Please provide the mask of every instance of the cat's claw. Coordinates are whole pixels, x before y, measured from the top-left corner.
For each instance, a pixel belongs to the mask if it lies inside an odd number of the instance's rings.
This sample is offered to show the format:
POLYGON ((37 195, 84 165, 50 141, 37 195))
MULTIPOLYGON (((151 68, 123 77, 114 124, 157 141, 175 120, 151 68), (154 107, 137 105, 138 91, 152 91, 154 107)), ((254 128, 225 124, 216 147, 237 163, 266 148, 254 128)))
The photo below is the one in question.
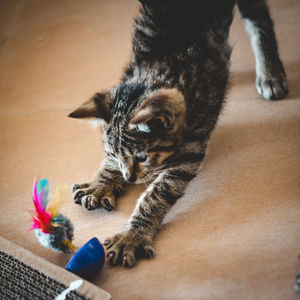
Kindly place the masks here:
POLYGON ((136 259, 142 256, 150 259, 154 257, 155 251, 152 245, 152 241, 144 236, 133 231, 128 231, 115 235, 113 238, 105 240, 104 245, 107 251, 107 259, 111 265, 120 265, 124 267, 133 267, 136 263, 136 259))
POLYGON ((102 207, 109 211, 111 211, 115 208, 114 207, 112 204, 114 203, 114 200, 108 197, 103 197, 100 201, 102 207))
POLYGON ((90 184, 81 184, 83 185, 77 184, 73 185, 72 192, 73 190, 73 199, 75 204, 82 205, 85 209, 90 210, 94 210, 99 208, 103 208, 111 212, 115 207, 115 202, 114 187, 101 185, 94 182, 90 184))
POLYGON ((80 189, 80 185, 78 184, 74 184, 72 187, 72 190, 73 194, 76 190, 80 189))

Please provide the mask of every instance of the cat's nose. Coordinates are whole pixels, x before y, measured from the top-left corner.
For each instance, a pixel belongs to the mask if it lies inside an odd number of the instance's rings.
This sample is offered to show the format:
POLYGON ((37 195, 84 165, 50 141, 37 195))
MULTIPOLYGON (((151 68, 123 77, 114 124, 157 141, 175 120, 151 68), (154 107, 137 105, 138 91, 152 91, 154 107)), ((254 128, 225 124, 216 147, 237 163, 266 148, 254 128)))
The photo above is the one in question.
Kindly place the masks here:
POLYGON ((125 180, 128 182, 133 183, 135 182, 137 178, 136 179, 136 174, 134 172, 130 173, 131 172, 126 172, 125 176, 125 180))

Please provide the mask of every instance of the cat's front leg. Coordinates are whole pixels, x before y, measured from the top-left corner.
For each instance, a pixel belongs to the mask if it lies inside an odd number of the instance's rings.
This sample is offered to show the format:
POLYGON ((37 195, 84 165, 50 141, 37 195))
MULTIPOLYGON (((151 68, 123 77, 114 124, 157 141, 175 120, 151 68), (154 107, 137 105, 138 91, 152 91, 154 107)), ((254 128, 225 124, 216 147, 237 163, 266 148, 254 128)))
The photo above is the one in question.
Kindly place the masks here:
POLYGON ((126 229, 122 233, 118 234, 111 238, 106 240, 104 244, 107 250, 107 256, 110 264, 114 265, 119 264, 124 266, 131 267, 136 263, 136 258, 141 254, 149 258, 153 257, 155 252, 152 244, 155 234, 159 231, 164 217, 175 202, 183 195, 185 188, 188 183, 195 175, 199 166, 200 161, 204 158, 204 154, 187 154, 182 156, 187 162, 162 172, 158 177, 147 189, 138 200, 136 207, 131 217, 126 225, 126 229), (192 162, 187 161, 192 160, 192 162))
POLYGON ((73 198, 75 203, 82 205, 85 209, 89 210, 93 210, 101 207, 109 211, 114 210, 116 203, 116 198, 123 193, 124 181, 122 176, 117 165, 107 157, 104 162, 99 172, 96 177, 91 183, 77 184, 73 185, 73 198))

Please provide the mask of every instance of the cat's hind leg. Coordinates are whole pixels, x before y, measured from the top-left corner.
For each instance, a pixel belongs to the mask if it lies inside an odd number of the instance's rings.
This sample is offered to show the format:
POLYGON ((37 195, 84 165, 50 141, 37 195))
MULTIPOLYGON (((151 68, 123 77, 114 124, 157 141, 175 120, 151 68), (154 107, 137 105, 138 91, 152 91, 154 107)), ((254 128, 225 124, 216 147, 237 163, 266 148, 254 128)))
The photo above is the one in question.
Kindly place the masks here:
POLYGON ((283 98, 288 92, 288 87, 286 75, 284 68, 279 56, 276 38, 272 20, 269 13, 269 10, 264 0, 238 0, 238 6, 245 25, 246 30, 250 36, 252 48, 253 50, 256 62, 256 86, 259 93, 266 99, 270 99, 275 100, 283 98))

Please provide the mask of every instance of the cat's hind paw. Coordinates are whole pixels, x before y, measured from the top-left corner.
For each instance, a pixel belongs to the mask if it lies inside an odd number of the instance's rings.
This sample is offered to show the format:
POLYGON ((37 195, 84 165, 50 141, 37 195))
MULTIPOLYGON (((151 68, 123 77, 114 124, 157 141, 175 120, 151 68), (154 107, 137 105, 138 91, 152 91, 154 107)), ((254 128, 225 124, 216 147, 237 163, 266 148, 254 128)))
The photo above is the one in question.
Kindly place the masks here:
POLYGON ((279 62, 276 71, 268 72, 269 71, 262 72, 257 74, 256 85, 256 86, 258 93, 262 95, 265 99, 272 100, 278 100, 284 98, 288 93, 288 87, 287 78, 281 62, 279 62))

